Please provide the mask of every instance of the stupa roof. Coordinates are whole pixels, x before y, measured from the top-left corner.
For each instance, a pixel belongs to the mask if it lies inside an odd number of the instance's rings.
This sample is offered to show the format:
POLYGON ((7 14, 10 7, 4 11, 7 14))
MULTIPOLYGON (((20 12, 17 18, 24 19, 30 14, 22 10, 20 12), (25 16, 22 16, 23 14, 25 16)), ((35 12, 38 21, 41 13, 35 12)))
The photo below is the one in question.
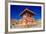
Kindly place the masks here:
POLYGON ((26 8, 27 9, 23 9, 25 10, 19 15, 22 16, 26 13, 27 13, 33 16, 34 15, 36 14, 32 11, 26 8))

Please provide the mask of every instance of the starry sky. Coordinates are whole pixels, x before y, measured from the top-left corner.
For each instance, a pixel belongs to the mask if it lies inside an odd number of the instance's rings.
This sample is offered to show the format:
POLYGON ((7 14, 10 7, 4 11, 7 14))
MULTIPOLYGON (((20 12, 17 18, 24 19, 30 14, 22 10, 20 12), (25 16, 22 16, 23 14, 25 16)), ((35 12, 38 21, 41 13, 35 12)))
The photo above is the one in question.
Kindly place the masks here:
POLYGON ((41 19, 41 6, 31 6, 19 5, 10 5, 10 18, 13 19, 17 19, 17 20, 21 18, 21 16, 19 16, 21 12, 22 14, 23 10, 27 8, 28 9, 34 12, 36 14, 32 17, 36 19, 41 19))

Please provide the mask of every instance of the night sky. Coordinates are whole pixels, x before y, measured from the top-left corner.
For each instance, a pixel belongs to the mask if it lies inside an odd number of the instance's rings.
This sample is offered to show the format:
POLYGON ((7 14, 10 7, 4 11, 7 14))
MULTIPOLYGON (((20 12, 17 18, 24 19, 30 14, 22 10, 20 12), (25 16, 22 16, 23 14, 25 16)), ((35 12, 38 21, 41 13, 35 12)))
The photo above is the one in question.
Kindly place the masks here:
POLYGON ((34 12, 35 14, 33 17, 36 19, 41 19, 41 6, 29 6, 17 5, 10 5, 10 11, 11 19, 17 19, 17 20, 21 18, 21 16, 19 16, 22 11, 23 13, 23 10, 27 8, 28 9, 34 12))

